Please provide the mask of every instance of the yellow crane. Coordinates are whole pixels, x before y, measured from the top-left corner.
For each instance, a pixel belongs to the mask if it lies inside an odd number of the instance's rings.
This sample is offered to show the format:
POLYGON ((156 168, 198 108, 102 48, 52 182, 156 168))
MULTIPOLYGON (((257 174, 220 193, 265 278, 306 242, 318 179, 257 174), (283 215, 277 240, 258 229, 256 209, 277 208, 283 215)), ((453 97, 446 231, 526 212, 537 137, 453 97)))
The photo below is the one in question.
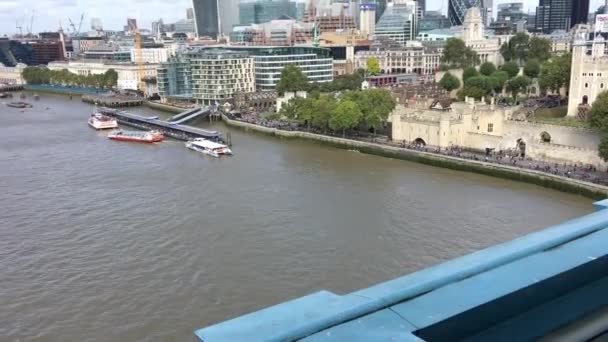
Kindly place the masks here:
POLYGON ((138 77, 137 90, 141 91, 145 97, 146 89, 144 79, 145 75, 144 74, 144 61, 142 47, 142 41, 141 34, 138 28, 136 27, 134 28, 135 40, 134 48, 135 50, 135 59, 137 66, 137 73, 138 77))

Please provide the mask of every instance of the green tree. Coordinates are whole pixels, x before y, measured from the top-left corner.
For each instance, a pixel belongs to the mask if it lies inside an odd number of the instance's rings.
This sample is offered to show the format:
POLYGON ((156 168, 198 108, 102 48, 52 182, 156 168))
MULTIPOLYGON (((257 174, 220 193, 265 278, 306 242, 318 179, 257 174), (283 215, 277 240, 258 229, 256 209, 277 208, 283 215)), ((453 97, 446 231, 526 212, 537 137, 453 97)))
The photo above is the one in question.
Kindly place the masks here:
POLYGON ((524 75, 525 75, 531 78, 537 78, 540 73, 541 67, 540 63, 535 59, 531 59, 526 62, 526 63, 523 70, 524 75))
POLYGON ((312 113, 312 126, 323 129, 325 132, 329 128, 329 124, 331 116, 334 110, 337 105, 337 99, 332 95, 320 95, 318 99, 311 103, 312 113))
POLYGON ((481 75, 469 78, 465 83, 465 87, 472 88, 476 88, 484 91, 485 95, 489 94, 493 89, 493 85, 490 79, 490 77, 481 75))
POLYGON ((502 65, 500 70, 503 71, 507 72, 509 76, 509 78, 513 78, 518 75, 520 69, 518 64, 515 62, 508 62, 502 65))
POLYGON ((344 138, 346 134, 346 130, 358 126, 361 120, 362 116, 361 112, 358 106, 355 102, 348 100, 344 100, 339 103, 335 108, 331 116, 329 123, 330 128, 335 131, 339 131, 341 130, 344 138))
POLYGON ((600 143, 598 147, 598 153, 601 158, 605 161, 608 161, 608 135, 607 133, 603 133, 601 137, 600 143))
POLYGON ((451 74, 450 72, 446 72, 439 82, 442 87, 443 88, 449 92, 459 88, 461 84, 459 79, 451 74))
POLYGON ((464 69, 462 78, 464 83, 466 84, 467 79, 478 76, 479 74, 475 67, 471 66, 464 69))
POLYGON ((551 51, 552 49, 552 44, 550 40, 545 38, 536 37, 532 37, 529 42, 529 49, 527 57, 529 59, 534 59, 540 62, 543 62, 550 59, 552 55, 551 51))
POLYGON ((479 71, 482 75, 489 76, 492 74, 496 71, 496 67, 493 63, 489 62, 485 62, 480 66, 479 71))
POLYGON ((370 57, 369 59, 368 57, 366 64, 367 68, 367 72, 371 75, 378 75, 381 73, 381 69, 378 60, 374 57, 370 57))
POLYGON ((608 91, 604 91, 598 95, 596 99, 593 103, 588 115, 589 123, 591 127, 596 128, 600 130, 605 133, 608 133, 608 91))
POLYGON ((503 90, 505 85, 509 78, 509 74, 507 72, 503 71, 495 71, 490 77, 490 82, 491 82, 494 93, 500 94, 503 90))
POLYGON ((462 100, 465 96, 472 97, 478 100, 479 100, 487 94, 486 90, 481 88, 470 86, 465 85, 462 90, 459 94, 459 96, 462 100))
POLYGON ((539 86, 543 89, 548 89, 558 93, 562 87, 568 87, 570 81, 571 59, 572 58, 570 54, 566 54, 561 56, 557 56, 546 62, 542 65, 539 80, 539 86))
POLYGON ((468 66, 474 65, 478 63, 479 59, 476 52, 466 46, 463 40, 456 38, 449 38, 446 42, 443 52, 442 59, 442 63, 448 64, 448 67, 464 68, 468 66))
POLYGON ((591 127, 596 128, 600 131, 601 135, 601 139, 598 148, 598 154, 604 161, 608 161, 608 92, 605 91, 599 94, 596 99, 593 103, 588 117, 591 127))
POLYGON ((509 42, 505 43, 501 46, 501 53, 505 61, 513 61, 519 63, 521 63, 527 59, 529 51, 529 47, 530 39, 529 35, 525 33, 518 33, 510 39, 509 42))
POLYGON ((356 101, 354 101, 358 106, 362 113, 362 121, 367 127, 372 129, 375 136, 376 130, 385 122, 386 122, 390 114, 396 108, 396 102, 389 91, 385 89, 368 89, 361 92, 362 96, 356 101))
POLYGON ((308 78, 303 73, 301 69, 293 64, 290 64, 285 66, 281 72, 280 80, 278 82, 276 88, 277 92, 282 95, 286 92, 294 92, 298 91, 307 90, 309 85, 308 78))
POLYGON ((117 86, 118 74, 114 69, 110 69, 106 71, 104 75, 105 79, 105 82, 104 82, 107 87, 115 87, 117 86))
POLYGON ((518 94, 526 90, 527 87, 531 84, 531 80, 526 76, 517 76, 509 81, 507 87, 508 85, 508 89, 512 94, 513 98, 516 99, 518 94))

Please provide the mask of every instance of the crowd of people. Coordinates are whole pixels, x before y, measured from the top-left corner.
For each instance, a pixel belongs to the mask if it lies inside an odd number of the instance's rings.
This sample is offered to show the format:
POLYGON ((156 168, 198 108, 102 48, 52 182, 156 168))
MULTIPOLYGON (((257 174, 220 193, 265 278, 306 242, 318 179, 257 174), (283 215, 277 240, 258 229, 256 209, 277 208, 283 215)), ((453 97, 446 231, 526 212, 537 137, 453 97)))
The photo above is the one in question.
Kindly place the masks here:
MULTIPOLYGON (((446 148, 430 147, 420 141, 391 141, 388 137, 375 136, 371 136, 358 133, 347 135, 349 139, 361 140, 423 152, 438 154, 457 158, 498 164, 512 166, 585 181, 603 185, 608 185, 608 170, 600 170, 592 165, 557 163, 534 160, 525 156, 525 150, 517 149, 498 151, 491 149, 482 152, 468 151, 459 146, 453 146, 446 148)), ((256 113, 242 114, 238 120, 267 127, 288 130, 305 130, 305 127, 299 124, 283 120, 273 120, 262 118, 256 113)), ((313 133, 328 134, 320 131, 313 133)))

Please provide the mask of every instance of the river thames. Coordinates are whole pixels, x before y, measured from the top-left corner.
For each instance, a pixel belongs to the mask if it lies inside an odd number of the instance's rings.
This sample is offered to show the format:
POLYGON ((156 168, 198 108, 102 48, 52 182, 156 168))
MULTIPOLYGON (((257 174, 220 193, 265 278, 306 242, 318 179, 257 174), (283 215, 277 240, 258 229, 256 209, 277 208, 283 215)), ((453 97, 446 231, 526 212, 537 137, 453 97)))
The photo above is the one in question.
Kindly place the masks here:
MULTIPOLYGON (((0 104, 0 341, 194 341, 192 330, 321 289, 342 293, 366 287, 563 221, 592 211, 591 200, 531 185, 351 152, 305 141, 286 140, 227 128, 221 122, 212 127, 231 134, 235 156, 216 160, 186 149, 182 141, 170 140, 154 145, 115 142, 85 124, 94 107, 65 97, 44 95, 24 112, 0 104)), ((138 107, 132 112, 161 115, 158 111, 138 107)))

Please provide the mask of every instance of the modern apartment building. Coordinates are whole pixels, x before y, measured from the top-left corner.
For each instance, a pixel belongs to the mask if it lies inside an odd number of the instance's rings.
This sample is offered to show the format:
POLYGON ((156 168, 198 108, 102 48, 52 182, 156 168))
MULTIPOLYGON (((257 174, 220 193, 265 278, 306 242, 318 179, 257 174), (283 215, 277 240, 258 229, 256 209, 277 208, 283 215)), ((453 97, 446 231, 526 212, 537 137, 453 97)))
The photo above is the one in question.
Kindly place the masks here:
POLYGON ((246 51, 249 55, 253 57, 255 65, 255 77, 256 89, 259 91, 268 91, 275 90, 277 84, 280 79, 281 72, 286 65, 294 65, 300 68, 304 74, 308 77, 309 81, 321 83, 333 81, 333 58, 329 49, 304 46, 293 46, 289 47, 235 47, 236 51, 246 51))
POLYGON ((171 59, 168 63, 164 63, 158 70, 158 77, 159 95, 164 99, 173 97, 177 98, 181 97, 190 98, 203 105, 211 105, 217 103, 222 103, 233 98, 236 93, 249 93, 255 91, 254 63, 252 58, 245 52, 239 52, 222 49, 193 49, 182 54, 179 58, 171 59))

